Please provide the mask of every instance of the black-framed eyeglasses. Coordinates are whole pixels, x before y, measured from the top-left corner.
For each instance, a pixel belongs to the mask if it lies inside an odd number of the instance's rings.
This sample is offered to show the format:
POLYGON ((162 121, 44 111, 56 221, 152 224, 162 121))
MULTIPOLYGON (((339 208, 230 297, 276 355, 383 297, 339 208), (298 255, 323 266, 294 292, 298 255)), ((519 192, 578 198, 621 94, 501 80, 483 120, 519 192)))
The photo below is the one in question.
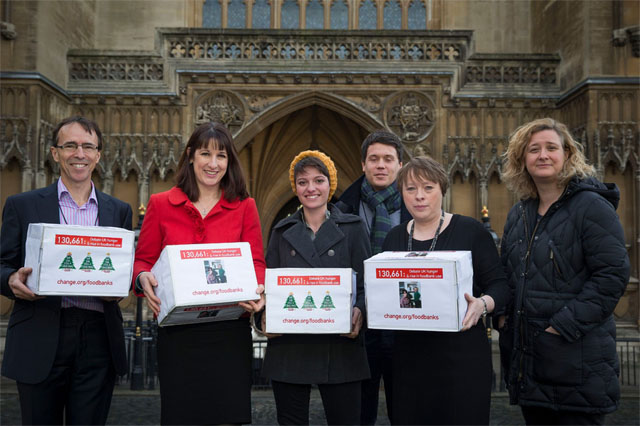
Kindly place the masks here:
POLYGON ((89 143, 85 143, 79 144, 75 142, 67 142, 61 145, 55 145, 55 147, 63 150, 68 153, 75 153, 80 146, 83 151, 88 154, 95 154, 99 150, 97 146, 93 144, 89 143))

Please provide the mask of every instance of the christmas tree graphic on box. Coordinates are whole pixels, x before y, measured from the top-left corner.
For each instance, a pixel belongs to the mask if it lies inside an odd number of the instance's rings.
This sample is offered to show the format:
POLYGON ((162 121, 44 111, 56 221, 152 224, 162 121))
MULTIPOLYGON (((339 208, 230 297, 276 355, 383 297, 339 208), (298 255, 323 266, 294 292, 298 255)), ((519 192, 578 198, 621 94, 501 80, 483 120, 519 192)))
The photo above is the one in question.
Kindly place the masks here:
POLYGON ((326 291, 326 294, 322 303, 319 309, 323 309, 328 311, 335 308, 329 291, 326 291))
POLYGON ((302 309, 305 309, 309 311, 316 308, 316 306, 314 302, 312 295, 311 297, 311 292, 308 292, 308 294, 303 304, 302 309))
POLYGON ((87 253, 87 255, 83 261, 82 264, 79 269, 86 272, 90 272, 91 270, 95 270, 91 256, 90 257, 91 253, 87 253))
POLYGON ((59 267, 59 269, 63 269, 65 271, 69 271, 72 269, 76 269, 73 262, 72 253, 68 252, 66 257, 64 259, 59 267))
POLYGON ((106 257, 103 261, 101 267, 100 265, 100 270, 106 273, 110 273, 108 272, 113 271, 116 269, 113 266, 112 261, 110 257, 110 253, 106 253, 106 257))
POLYGON ((287 309, 291 311, 298 308, 294 297, 292 292, 290 292, 288 297, 283 308, 283 309, 287 309))

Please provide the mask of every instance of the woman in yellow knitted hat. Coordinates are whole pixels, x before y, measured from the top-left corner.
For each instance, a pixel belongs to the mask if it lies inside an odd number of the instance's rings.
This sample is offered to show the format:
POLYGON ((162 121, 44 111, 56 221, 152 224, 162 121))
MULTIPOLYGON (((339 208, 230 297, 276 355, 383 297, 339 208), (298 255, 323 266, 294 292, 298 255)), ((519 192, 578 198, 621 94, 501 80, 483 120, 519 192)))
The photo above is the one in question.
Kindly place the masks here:
POLYGON ((352 331, 349 335, 327 334, 289 334, 278 336, 270 336, 263 368, 263 376, 271 380, 276 403, 277 416, 279 424, 309 424, 309 399, 311 384, 317 384, 321 394, 328 424, 359 424, 360 415, 361 381, 370 376, 363 338, 359 331, 363 322, 364 302, 363 261, 370 256, 370 247, 365 226, 358 216, 343 213, 329 202, 337 187, 337 173, 333 161, 324 153, 317 151, 304 151, 294 158, 290 167, 291 186, 302 206, 297 212, 282 220, 274 227, 268 246, 266 260, 269 268, 352 268, 357 274, 357 290, 352 318, 352 331))

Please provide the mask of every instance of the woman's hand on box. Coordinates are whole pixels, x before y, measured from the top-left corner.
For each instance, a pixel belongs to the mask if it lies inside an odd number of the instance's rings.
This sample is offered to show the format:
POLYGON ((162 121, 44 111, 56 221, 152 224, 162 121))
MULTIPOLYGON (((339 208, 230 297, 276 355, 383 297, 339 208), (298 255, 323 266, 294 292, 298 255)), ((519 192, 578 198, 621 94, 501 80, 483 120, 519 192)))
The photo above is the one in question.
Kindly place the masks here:
POLYGON ((39 296, 34 293, 27 287, 26 283, 28 275, 30 275, 33 269, 29 267, 21 267, 16 271, 9 276, 8 283, 12 291, 16 298, 32 301, 44 298, 44 296, 39 296))
POLYGON ((140 283, 143 289, 145 298, 146 298, 148 307, 153 311, 156 316, 158 316, 160 312, 160 306, 161 302, 159 298, 155 295, 155 288, 159 285, 153 273, 149 272, 144 272, 139 275, 140 283))
POLYGON ((256 293, 260 295, 260 298, 257 302, 252 300, 244 302, 239 302, 239 304, 246 312, 253 313, 261 311, 264 308, 265 304, 264 285, 259 284, 257 290, 256 288, 256 293))
POLYGON ((354 307, 352 311, 351 332, 342 336, 354 339, 358 336, 362 326, 363 322, 363 317, 361 312, 358 307, 354 307))
POLYGON ((466 313, 462 323, 462 327, 461 331, 465 331, 476 325, 483 314, 486 302, 487 312, 488 313, 492 312, 495 306, 495 303, 492 297, 487 295, 477 298, 465 292, 464 296, 468 304, 466 313))

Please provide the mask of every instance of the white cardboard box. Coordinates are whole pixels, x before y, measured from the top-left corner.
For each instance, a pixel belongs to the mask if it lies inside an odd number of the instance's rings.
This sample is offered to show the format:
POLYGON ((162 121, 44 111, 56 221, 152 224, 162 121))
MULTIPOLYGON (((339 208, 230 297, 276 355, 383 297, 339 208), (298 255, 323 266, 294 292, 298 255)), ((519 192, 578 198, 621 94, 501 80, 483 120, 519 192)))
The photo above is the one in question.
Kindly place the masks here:
POLYGON ((380 253, 365 261, 365 287, 368 327, 374 329, 441 331, 460 331, 467 307, 467 303, 464 297, 464 293, 472 294, 473 278, 472 256, 470 251, 434 251, 432 252, 386 252, 380 253))
POLYGON ((261 297, 256 293, 257 281, 250 246, 246 241, 236 243, 173 245, 165 246, 151 271, 159 283, 155 291, 161 302, 158 324, 162 326, 211 321, 236 319, 245 311, 236 304, 241 301, 257 300, 261 297))
POLYGON ((349 333, 351 329, 351 315, 355 292, 355 274, 351 268, 273 268, 266 270, 265 284, 266 304, 266 332, 271 333, 283 334, 290 333, 313 334, 328 334, 349 333))
POLYGON ((135 236, 134 232, 115 227, 109 227, 33 223, 29 224, 25 247, 25 266, 33 268, 33 272, 28 277, 26 285, 37 295, 91 296, 126 297, 130 291, 133 268, 134 244, 135 236))

